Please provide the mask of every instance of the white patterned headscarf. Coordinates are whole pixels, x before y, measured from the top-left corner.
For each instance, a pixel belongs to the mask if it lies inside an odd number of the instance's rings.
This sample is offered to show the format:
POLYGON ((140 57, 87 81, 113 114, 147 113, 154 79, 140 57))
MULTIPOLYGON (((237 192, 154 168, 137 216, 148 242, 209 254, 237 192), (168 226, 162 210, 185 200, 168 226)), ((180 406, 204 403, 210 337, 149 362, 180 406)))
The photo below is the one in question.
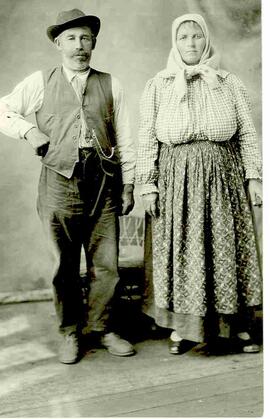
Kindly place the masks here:
POLYGON ((196 75, 200 75, 203 80, 208 84, 210 88, 214 88, 218 86, 217 74, 224 78, 229 73, 220 69, 219 62, 219 56, 216 52, 212 44, 211 44, 209 32, 205 21, 201 15, 197 14, 185 14, 175 19, 172 24, 172 48, 169 55, 166 68, 161 74, 166 77, 167 76, 175 75, 175 91, 181 99, 187 91, 187 85, 186 81, 196 75), (177 47, 177 33, 180 25, 187 21, 192 21, 197 23, 200 27, 205 38, 206 44, 199 62, 197 65, 189 65, 185 64, 177 47))

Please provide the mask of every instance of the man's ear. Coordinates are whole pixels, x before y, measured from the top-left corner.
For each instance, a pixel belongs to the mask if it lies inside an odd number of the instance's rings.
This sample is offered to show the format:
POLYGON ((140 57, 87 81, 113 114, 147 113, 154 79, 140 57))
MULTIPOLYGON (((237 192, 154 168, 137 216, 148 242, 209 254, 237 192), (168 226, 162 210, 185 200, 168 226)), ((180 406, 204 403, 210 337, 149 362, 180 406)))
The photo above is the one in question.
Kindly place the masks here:
POLYGON ((96 45, 96 37, 94 36, 92 36, 92 50, 94 50, 96 45))
POLYGON ((59 37, 56 37, 54 40, 54 43, 59 51, 61 48, 59 37))

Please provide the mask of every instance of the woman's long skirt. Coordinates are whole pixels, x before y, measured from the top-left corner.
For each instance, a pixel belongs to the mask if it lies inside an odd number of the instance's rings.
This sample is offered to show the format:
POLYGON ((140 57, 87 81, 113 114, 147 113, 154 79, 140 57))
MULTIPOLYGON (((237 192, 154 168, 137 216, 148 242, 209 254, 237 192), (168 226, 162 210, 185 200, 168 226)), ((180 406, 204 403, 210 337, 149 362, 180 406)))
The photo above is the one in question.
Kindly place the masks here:
POLYGON ((261 304, 261 291, 262 285, 254 230, 250 206, 244 183, 243 169, 240 158, 234 145, 229 142, 214 143, 209 141, 197 141, 190 143, 173 146, 161 144, 159 160, 159 198, 160 212, 158 218, 153 219, 152 232, 154 305, 149 311, 158 325, 176 330, 182 338, 198 342, 204 342, 213 335, 229 337, 232 332, 232 325, 238 327, 238 331, 245 331, 245 320, 250 308, 261 304))

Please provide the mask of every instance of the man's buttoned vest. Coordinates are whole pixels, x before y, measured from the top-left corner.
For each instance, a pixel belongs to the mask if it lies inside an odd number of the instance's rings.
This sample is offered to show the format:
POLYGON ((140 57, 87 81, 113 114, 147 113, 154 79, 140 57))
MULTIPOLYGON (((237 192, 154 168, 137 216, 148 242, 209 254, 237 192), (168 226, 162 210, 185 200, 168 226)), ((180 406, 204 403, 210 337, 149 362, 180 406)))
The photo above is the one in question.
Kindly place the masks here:
POLYGON ((73 88, 68 81, 63 71, 62 67, 56 67, 43 73, 44 81, 44 98, 42 107, 36 114, 37 123, 40 130, 46 134, 50 139, 50 143, 48 151, 42 161, 45 166, 68 178, 72 177, 75 165, 79 158, 78 148, 81 125, 81 111, 82 109, 90 136, 94 132, 104 153, 109 156, 115 144, 115 137, 113 121, 113 102, 111 80, 111 75, 91 69, 83 96, 82 102, 80 102, 73 88))

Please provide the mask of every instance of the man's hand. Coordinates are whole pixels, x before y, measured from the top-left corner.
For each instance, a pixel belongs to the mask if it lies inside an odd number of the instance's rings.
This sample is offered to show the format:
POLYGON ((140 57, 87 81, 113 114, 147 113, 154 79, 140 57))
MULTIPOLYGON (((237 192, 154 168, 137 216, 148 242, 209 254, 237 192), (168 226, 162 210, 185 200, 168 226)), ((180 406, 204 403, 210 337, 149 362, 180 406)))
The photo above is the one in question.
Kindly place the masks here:
POLYGON ((121 198, 122 202, 122 210, 121 215, 128 215, 132 210, 134 206, 134 197, 133 195, 134 185, 130 184, 126 184, 123 186, 123 190, 121 198))
POLYGON ((255 206, 259 206, 259 208, 262 204, 262 184, 259 180, 255 179, 249 179, 248 184, 248 189, 252 205, 255 206))
POLYGON ((149 193, 144 195, 142 195, 142 200, 144 209, 149 215, 153 217, 157 217, 159 208, 158 207, 158 193, 154 192, 153 193, 149 193))
POLYGON ((25 135, 26 140, 30 143, 34 150, 36 155, 43 157, 45 156, 48 150, 49 144, 49 137, 42 133, 38 128, 34 127, 28 131, 25 135))

